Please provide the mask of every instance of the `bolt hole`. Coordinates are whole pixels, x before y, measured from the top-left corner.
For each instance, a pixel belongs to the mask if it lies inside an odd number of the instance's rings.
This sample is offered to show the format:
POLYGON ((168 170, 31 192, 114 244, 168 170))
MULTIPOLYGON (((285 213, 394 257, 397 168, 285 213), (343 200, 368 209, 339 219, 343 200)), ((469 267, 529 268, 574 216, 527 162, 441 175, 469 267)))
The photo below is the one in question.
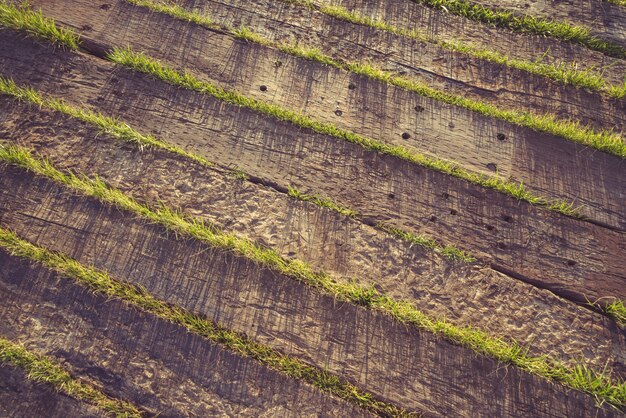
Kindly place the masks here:
POLYGON ((395 194, 393 193, 389 193, 388 196, 390 199, 394 199, 395 198, 395 194))
POLYGON ((502 133, 498 133, 497 135, 497 139, 501 141, 507 140, 506 139, 506 135, 502 133))
POLYGON ((486 229, 489 231, 493 231, 495 229, 494 226, 490 225, 486 225, 486 229))
POLYGON ((490 171, 497 172, 497 165, 493 163, 489 163, 485 165, 490 171))
POLYGON ((409 133, 405 132, 402 134, 402 138, 406 140, 410 138, 411 137, 409 133))
POLYGON ((507 249, 507 245, 506 244, 502 242, 498 242, 497 245, 498 248, 502 250, 503 250, 507 249))
POLYGON ((356 89, 356 85, 352 83, 351 82, 348 86, 349 89, 352 90, 356 89))
POLYGON ((445 199, 449 199, 450 195, 448 193, 444 192, 441 196, 445 199))
POLYGON ((261 91, 265 92, 268 89, 266 85, 262 85, 259 87, 260 91, 261 91))
POLYGON ((451 215, 457 215, 458 212, 454 209, 451 209, 450 212, 451 215))
POLYGON ((576 261, 572 260, 567 260, 567 265, 570 266, 575 266, 577 264, 576 261))
POLYGON ((433 222, 437 221, 437 217, 433 215, 433 216, 430 217, 430 221, 433 222))
POLYGON ((503 215, 502 218, 505 222, 511 223, 513 222, 513 218, 511 216, 507 215, 503 215))
POLYGON ((452 121, 448 123, 450 124, 448 125, 450 129, 452 129, 456 126, 455 125, 452 121))
POLYGON ((279 67, 281 67, 283 63, 282 62, 281 60, 277 60, 274 62, 274 66, 278 68, 279 67))
POLYGON ((418 112, 422 112, 426 109, 422 106, 420 105, 416 105, 414 109, 418 112))
POLYGON ((102 10, 109 10, 111 7, 111 5, 109 4, 103 4, 98 7, 102 10))
POLYGON ((334 113, 338 116, 342 116, 343 112, 341 110, 337 109, 334 113))

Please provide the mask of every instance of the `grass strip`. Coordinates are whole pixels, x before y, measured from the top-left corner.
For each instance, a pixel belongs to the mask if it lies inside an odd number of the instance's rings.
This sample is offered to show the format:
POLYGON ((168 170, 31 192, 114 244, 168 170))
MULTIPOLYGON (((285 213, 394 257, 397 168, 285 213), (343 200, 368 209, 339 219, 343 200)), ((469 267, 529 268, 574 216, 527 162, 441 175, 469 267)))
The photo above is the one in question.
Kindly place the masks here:
POLYGON ((54 20, 49 18, 44 17, 40 11, 36 12, 31 10, 26 1, 18 5, 9 3, 5 0, 0 0, 0 26, 28 33, 30 36, 48 41, 58 46, 66 47, 72 50, 78 50, 80 41, 79 36, 71 30, 57 27, 54 20))
POLYGON ((603 1, 615 4, 617 5, 626 7, 626 0, 603 0, 603 1))
POLYGON ((528 351, 513 340, 496 337, 476 328, 456 326, 446 321, 432 318, 417 309, 409 302, 395 299, 378 291, 374 286, 362 286, 355 281, 339 283, 327 273, 314 271, 310 265, 296 259, 285 259, 273 250, 261 247, 253 242, 224 232, 209 224, 190 217, 186 217, 164 206, 153 209, 139 203, 115 189, 110 188, 98 178, 93 179, 57 170, 47 161, 33 157, 26 148, 3 144, 0 148, 0 160, 46 177, 76 192, 93 197, 139 216, 151 222, 157 223, 174 232, 195 238, 211 246, 230 251, 309 285, 337 299, 380 311, 399 321, 441 336, 455 343, 504 363, 514 365, 526 371, 561 383, 569 387, 589 393, 601 401, 620 407, 626 404, 626 382, 616 381, 607 370, 600 373, 582 364, 569 366, 546 355, 537 357, 527 355, 528 351))
POLYGON ((476 258, 463 251, 453 246, 448 245, 444 246, 432 238, 421 235, 416 235, 383 223, 377 224, 377 228, 382 230, 397 238, 422 247, 429 248, 449 259, 454 260, 458 260, 469 263, 476 261, 476 258))
POLYGON ((151 135, 144 135, 138 132, 126 124, 121 122, 116 119, 91 110, 86 108, 79 108, 67 104, 62 100, 43 95, 29 87, 25 87, 17 86, 13 80, 5 78, 0 75, 0 93, 8 95, 20 100, 42 107, 62 113, 97 127, 104 133, 113 137, 119 139, 136 144, 142 150, 147 147, 152 147, 159 148, 190 159, 208 167, 214 167, 213 163, 196 154, 190 153, 180 148, 157 139, 151 135))
MULTIPOLYGON (((323 370, 309 365, 294 357, 284 355, 267 346, 257 343, 243 335, 224 328, 205 318, 169 304, 151 295, 143 288, 112 279, 106 272, 82 264, 66 256, 35 245, 20 238, 11 231, 0 227, 0 246, 4 247, 10 254, 36 261, 73 279, 95 292, 103 294, 111 298, 118 298, 151 314, 184 327, 190 332, 214 342, 239 355, 252 358, 290 377, 305 381, 322 390, 382 416, 406 417, 415 415, 393 405, 375 399, 373 395, 323 370)), ((64 375, 63 379, 52 377, 61 384, 65 384, 64 375)), ((3 346, 0 339, 0 351, 3 346)))
POLYGON ((474 21, 522 33, 528 33, 556 39, 581 45, 592 50, 598 51, 609 56, 622 59, 626 58, 626 50, 618 44, 591 35, 588 28, 564 22, 541 18, 529 15, 519 15, 506 10, 491 8, 465 0, 411 0, 415 3, 421 4, 433 9, 440 10, 474 21))
POLYGON ((594 302, 588 301, 588 305, 603 312, 608 316, 612 318, 619 324, 622 326, 626 326, 626 306, 624 301, 619 299, 611 298, 601 298, 594 302), (603 299, 610 299, 610 302, 604 304, 598 303, 603 299))
MULTIPOLYGON (((358 74, 413 92, 419 95, 518 125, 564 138, 626 159, 626 145, 621 135, 612 131, 597 131, 576 121, 562 120, 553 115, 511 110, 504 110, 490 104, 441 91, 410 78, 397 76, 370 63, 339 61, 317 49, 294 44, 275 42, 242 26, 240 29, 226 28, 231 34, 240 39, 277 49, 287 54, 358 74)), ((520 61, 511 66, 577 86, 598 90, 604 89, 608 94, 618 98, 626 96, 626 83, 622 86, 608 86, 600 76, 593 74, 590 70, 584 71, 562 65, 558 66, 520 61)), ((126 0, 127 2, 184 20, 191 21, 202 26, 214 29, 218 27, 209 16, 186 10, 177 5, 164 4, 154 0, 126 0)), ((474 50, 460 44, 451 44, 447 47, 508 66, 509 59, 495 52, 474 50)), ((378 26, 387 27, 385 23, 377 22, 378 26)))
POLYGON ((111 61, 142 73, 148 74, 165 82, 204 94, 208 94, 219 100, 249 109, 318 133, 335 137, 358 145, 367 150, 389 155, 439 172, 459 178, 474 184, 500 192, 520 200, 569 216, 581 217, 571 203, 560 201, 551 201, 535 195, 524 187, 523 183, 513 183, 496 176, 490 176, 469 172, 456 164, 415 152, 411 152, 405 146, 389 144, 338 128, 334 125, 314 120, 307 116, 269 103, 245 96, 235 91, 227 90, 200 80, 188 72, 179 72, 142 53, 136 53, 128 48, 121 49, 116 48, 107 56, 111 61))
MULTIPOLYGON (((481 59, 549 78, 562 83, 603 93, 611 97, 619 99, 626 96, 626 81, 621 85, 612 85, 605 80, 601 72, 592 68, 581 70, 576 63, 559 63, 553 64, 541 62, 547 53, 539 59, 532 61, 515 59, 494 50, 490 50, 459 42, 450 42, 418 30, 408 30, 397 27, 380 19, 375 19, 349 10, 339 5, 323 5, 317 6, 313 2, 305 0, 279 0, 287 3, 302 6, 350 23, 366 26, 385 31, 422 42, 433 43, 443 48, 481 59)), ((141 0, 145 2, 153 2, 156 0, 141 0)))
MULTIPOLYGON (((5 94, 34 105, 63 113, 100 128, 101 132, 117 139, 136 144, 140 150, 151 147, 157 147, 200 163, 210 168, 215 168, 215 164, 201 157, 148 135, 143 135, 128 125, 115 119, 87 109, 74 107, 60 100, 40 93, 29 87, 20 87, 11 80, 0 76, 0 94, 5 94)), ((421 236, 417 240, 413 234, 399 230, 395 230, 394 236, 435 251, 452 260, 461 260, 467 262, 476 261, 473 257, 468 256, 462 251, 450 245, 444 246, 437 243, 434 239, 421 236)), ((355 218, 359 216, 358 212, 335 202, 330 198, 302 193, 290 185, 287 192, 290 197, 330 209, 348 217, 355 218)), ((236 168, 228 168, 226 174, 232 178, 243 181, 249 181, 248 173, 236 168)))
MULTIPOLYGON (((9 364, 17 368, 23 369, 27 374, 27 378, 35 382, 48 384, 58 391, 78 400, 89 403, 110 415, 118 417, 140 417, 144 416, 138 408, 128 402, 109 397, 94 387, 71 376, 67 371, 47 357, 36 354, 29 351, 21 345, 0 337, 0 362, 9 364)), ((0 245, 5 246, 7 238, 11 238, 12 233, 0 228, 0 245)))

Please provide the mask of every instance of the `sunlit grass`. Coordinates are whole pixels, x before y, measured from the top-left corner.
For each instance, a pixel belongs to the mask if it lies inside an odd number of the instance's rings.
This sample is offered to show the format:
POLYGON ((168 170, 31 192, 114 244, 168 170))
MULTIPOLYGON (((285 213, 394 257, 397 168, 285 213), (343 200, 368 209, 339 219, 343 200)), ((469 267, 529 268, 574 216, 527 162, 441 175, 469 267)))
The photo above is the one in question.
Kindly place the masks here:
MULTIPOLYGON (((90 403, 101 410, 116 417, 140 417, 144 416, 140 410, 130 403, 122 400, 111 398, 89 384, 73 377, 63 368, 48 357, 36 354, 28 350, 23 346, 4 338, 0 337, 0 363, 9 364, 26 372, 27 378, 35 382, 47 384, 56 390, 73 398, 90 403)), ((0 246, 7 248, 8 242, 16 242, 17 237, 0 227, 0 246)), ((41 258, 41 251, 38 252, 36 248, 32 247, 35 251, 29 251, 30 259, 37 260, 41 258)), ((19 244, 28 245, 24 241, 19 244)))

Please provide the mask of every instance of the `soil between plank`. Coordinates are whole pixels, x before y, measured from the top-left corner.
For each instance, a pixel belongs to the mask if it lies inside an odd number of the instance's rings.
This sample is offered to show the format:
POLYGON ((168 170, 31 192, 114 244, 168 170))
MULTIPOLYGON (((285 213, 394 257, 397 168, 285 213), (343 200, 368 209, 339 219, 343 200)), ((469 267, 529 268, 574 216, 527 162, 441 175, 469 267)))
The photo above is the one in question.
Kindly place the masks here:
POLYGON ((236 180, 228 173, 208 169, 166 152, 154 150, 140 152, 138 148, 107 137, 92 127, 63 115, 29 106, 7 98, 0 98, 0 137, 35 150, 59 167, 94 175, 139 200, 154 205, 161 202, 275 249, 285 257, 296 257, 345 281, 355 278, 399 299, 410 301, 423 311, 461 325, 472 325, 499 335, 512 337, 531 348, 532 355, 551 354, 578 362, 582 357, 601 370, 607 365, 618 375, 626 376, 625 334, 610 320, 537 288, 482 266, 451 262, 433 252, 393 239, 386 234, 362 223, 314 205, 295 201, 272 189, 236 180))
MULTIPOLYGON (((152 133, 190 151, 227 166, 237 167, 252 175, 270 179, 285 188, 290 184, 302 191, 318 193, 350 206, 375 222, 384 221, 409 231, 438 237, 443 243, 452 244, 509 271, 517 277, 581 303, 608 296, 626 299, 625 270, 621 255, 626 247, 625 234, 522 203, 508 196, 398 159, 368 151, 342 140, 313 133, 242 108, 218 101, 206 95, 184 90, 84 55, 67 54, 30 43, 36 62, 26 63, 13 52, 1 57, 0 65, 4 74, 75 104, 90 103, 96 110, 118 117, 144 133, 152 133), (37 68, 39 62, 46 62, 45 68, 37 68)), ((591 187, 587 180, 594 176, 585 176, 580 179, 581 187, 591 187)))

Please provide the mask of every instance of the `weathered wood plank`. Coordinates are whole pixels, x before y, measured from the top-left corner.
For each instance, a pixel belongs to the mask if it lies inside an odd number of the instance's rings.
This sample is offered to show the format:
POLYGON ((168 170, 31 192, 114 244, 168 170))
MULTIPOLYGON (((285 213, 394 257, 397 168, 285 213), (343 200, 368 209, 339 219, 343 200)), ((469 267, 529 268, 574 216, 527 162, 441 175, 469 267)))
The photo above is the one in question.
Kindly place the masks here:
MULTIPOLYGON (((89 103, 107 114, 118 116, 141 131, 153 133, 189 150, 225 165, 236 166, 253 175, 272 180, 286 188, 290 184, 305 192, 314 191, 350 206, 370 218, 372 222, 383 221, 416 233, 425 233, 469 251, 495 265, 513 272, 517 277, 549 289, 558 294, 582 302, 608 296, 626 298, 625 272, 622 254, 626 245, 624 234, 518 202, 510 197, 431 170, 368 151, 350 143, 310 132, 242 108, 217 101, 208 96, 180 89, 88 56, 64 53, 25 42, 22 57, 12 52, 2 56, 0 65, 4 74, 75 103, 89 103), (26 51, 36 58, 25 60, 26 51)), ((594 187, 599 178, 577 172, 581 189, 594 187)), ((612 175, 606 181, 616 181, 616 188, 623 191, 618 176, 612 175)), ((537 167, 545 167, 537 154, 537 167)))
POLYGON ((315 268, 332 273, 337 279, 349 282, 356 277, 363 284, 372 285, 398 299, 410 301, 423 311, 462 326, 470 325, 490 331, 497 336, 512 337, 528 347, 533 355, 555 355, 564 360, 585 361, 602 371, 606 366, 619 376, 626 376, 626 335, 610 320, 552 294, 483 266, 452 262, 433 252, 396 240, 356 219, 351 219, 317 206, 296 201, 272 189, 236 179, 227 173, 207 169, 163 151, 139 149, 101 134, 94 128, 61 115, 21 104, 12 99, 0 98, 0 138, 31 148, 61 168, 95 175, 140 201, 155 204, 161 202, 275 249, 286 258, 294 257, 311 263, 315 268))
POLYGON ((373 0, 365 2, 358 0, 315 0, 315 4, 338 4, 350 10, 354 10, 375 18, 380 18, 398 27, 410 30, 427 30, 429 35, 451 42, 460 42, 499 52, 508 57, 532 61, 539 59, 554 63, 574 63, 581 69, 605 69, 604 76, 607 80, 617 84, 623 83, 623 76, 626 72, 626 60, 611 57, 576 44, 538 35, 523 34, 472 21, 441 10, 435 10, 408 0, 391 1, 373 0))
POLYGON ((368 416, 367 412, 325 395, 315 388, 275 372, 248 358, 239 357, 190 333, 184 328, 146 314, 118 300, 112 300, 92 292, 43 268, 9 256, 0 249, 0 294, 4 302, 0 308, 0 328, 3 335, 23 342, 33 351, 46 354, 61 362, 74 374, 101 387, 105 393, 132 401, 136 405, 144 407, 151 414, 166 417, 197 416, 287 416, 292 417, 314 414, 333 416, 368 416))
POLYGON ((522 2, 515 0, 471 0, 475 3, 494 8, 509 10, 520 15, 529 15, 551 20, 566 21, 589 28, 591 34, 614 42, 626 47, 626 8, 603 0, 535 0, 528 2, 522 2))
MULTIPOLYGON (((626 132, 626 100, 616 100, 551 81, 545 78, 450 51, 430 43, 422 43, 358 25, 353 25, 313 11, 271 0, 256 0, 247 2, 217 1, 191 1, 180 2, 188 10, 197 10, 215 17, 215 21, 236 28, 243 26, 249 27, 272 40, 290 43, 296 40, 301 44, 318 48, 339 58, 350 61, 357 59, 378 63, 384 68, 393 69, 402 74, 409 74, 439 89, 490 103, 500 107, 543 113, 554 113, 565 119, 578 119, 597 128, 622 130, 626 132)), ((111 8, 100 9, 97 4, 81 0, 80 4, 89 4, 95 11, 78 12, 78 5, 61 0, 51 1, 35 0, 34 4, 62 22, 89 36, 120 35, 125 41, 133 29, 129 27, 138 8, 120 0, 111 3, 111 8), (112 26, 118 26, 122 29, 112 30, 112 26)), ((192 29, 160 19, 154 27, 147 23, 156 18, 144 16, 144 23, 136 23, 141 31, 158 31, 151 38, 163 40, 177 36, 181 30, 189 35, 185 42, 198 44, 206 41, 198 41, 196 36, 190 36, 192 29)), ((223 65, 211 70, 218 73, 224 72, 223 65)), ((185 60, 196 59, 195 54, 186 54, 185 60)), ((208 54, 202 52, 200 58, 205 60, 208 54)), ((227 67, 236 77, 239 72, 227 67)), ((261 50, 260 58, 269 53, 261 50)), ((335 110, 336 103, 328 103, 335 110)), ((434 111, 425 106, 427 112, 434 111)))
MULTIPOLYGON (((0 416, 7 418, 24 418, 43 417, 56 418, 79 417, 87 418, 106 417, 105 413, 88 404, 81 402, 55 391, 51 386, 41 383, 36 383, 28 379, 24 371, 8 365, 0 365, 0 416)), ((4 268, 3 260, 0 259, 0 269, 4 268)))
MULTIPOLYGON (((290 109, 295 109, 322 121, 330 121, 340 128, 456 162, 475 173, 492 174, 496 171, 504 177, 520 182, 541 195, 556 199, 575 200, 577 206, 582 206, 586 215, 614 226, 626 226, 626 208, 622 203, 626 198, 623 188, 616 187, 610 179, 624 164, 622 159, 582 147, 570 141, 483 116, 467 110, 444 104, 362 77, 356 77, 334 68, 293 59, 281 53, 192 25, 187 25, 171 17, 128 6, 122 0, 118 13, 110 17, 104 30, 96 33, 97 40, 105 45, 128 45, 165 61, 172 67, 189 69, 201 79, 242 92, 246 95, 290 109), (580 173, 599 179, 592 187, 580 187, 588 181, 580 173), (416 112, 416 105, 429 111, 416 112), (162 31, 174 27, 175 31, 162 31)), ((78 27, 83 27, 101 17, 101 9, 95 4, 86 0, 55 9, 48 7, 45 11, 78 27)))
MULTIPOLYGON (((216 251, 192 240, 177 240, 155 225, 145 225, 141 220, 90 199, 70 195, 62 188, 15 168, 1 167, 0 224, 29 240, 111 272, 115 276, 143 286, 157 297, 207 316, 234 330, 244 333, 283 352, 296 355, 318 366, 356 382, 372 392, 401 406, 439 416, 509 416, 524 415, 553 417, 584 413, 599 416, 615 416, 618 412, 610 407, 597 408, 593 398, 503 365, 426 333, 419 333, 375 311, 340 302, 309 289, 300 282, 276 274, 227 252, 216 251)), ((8 309, 28 309, 28 315, 42 318, 35 322, 10 310, 0 323, 19 335, 7 335, 39 341, 58 341, 60 347, 66 346, 67 330, 43 336, 33 324, 48 318, 68 318, 57 313, 65 306, 89 300, 88 306, 75 309, 83 316, 62 322, 78 332, 93 331, 81 337, 81 350, 99 350, 92 343, 98 334, 113 337, 125 347, 118 352, 142 354, 148 348, 158 349, 162 360, 180 361, 179 367, 202 376, 216 368, 204 353, 176 357, 180 349, 160 350, 164 342, 188 348, 201 346, 189 341, 193 336, 174 332, 172 324, 153 325, 155 321, 136 319, 139 313, 122 309, 121 304, 101 301, 82 290, 64 290, 61 282, 48 289, 25 282, 18 274, 10 274, 4 284, 10 293, 3 299, 16 301, 8 309), (32 298, 53 293, 52 303, 42 303, 32 298), (87 327, 81 321, 99 325, 87 327), (97 315, 89 312, 97 306, 97 315), (111 324, 129 324, 125 328, 111 324)), ((232 364, 227 370, 244 371, 248 377, 256 375, 240 365, 232 364)), ((270 383, 264 382, 266 394, 280 389, 270 383)), ((134 362, 127 358, 120 361, 125 369, 134 362)), ((157 365, 154 370, 162 370, 165 366, 157 365)), ((142 368, 148 359, 139 362, 142 368)))

